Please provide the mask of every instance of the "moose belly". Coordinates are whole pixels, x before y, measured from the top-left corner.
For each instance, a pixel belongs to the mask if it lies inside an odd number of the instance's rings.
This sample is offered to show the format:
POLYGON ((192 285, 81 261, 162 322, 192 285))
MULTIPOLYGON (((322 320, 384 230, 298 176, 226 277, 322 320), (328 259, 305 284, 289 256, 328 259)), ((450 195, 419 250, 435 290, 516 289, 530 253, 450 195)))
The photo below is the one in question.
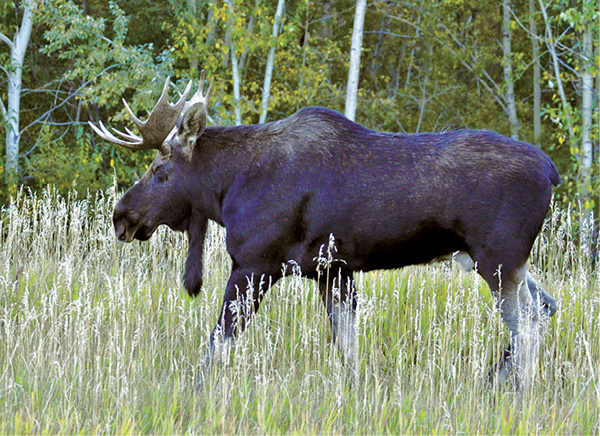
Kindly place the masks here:
POLYGON ((437 258, 469 248, 453 231, 433 226, 426 226, 409 231, 402 228, 372 228, 357 231, 350 226, 344 225, 320 233, 297 245, 289 254, 288 259, 299 264, 304 272, 317 268, 319 262, 323 263, 329 259, 335 259, 334 263, 346 269, 354 271, 367 271, 379 269, 394 269, 409 265, 429 262, 437 258))
POLYGON ((384 234, 380 235, 374 231, 370 239, 356 240, 348 253, 344 252, 343 247, 340 255, 348 258, 348 263, 352 270, 359 270, 392 269, 415 264, 427 263, 439 257, 458 251, 467 249, 466 245, 455 233, 450 230, 432 227, 426 227, 407 234, 384 234))

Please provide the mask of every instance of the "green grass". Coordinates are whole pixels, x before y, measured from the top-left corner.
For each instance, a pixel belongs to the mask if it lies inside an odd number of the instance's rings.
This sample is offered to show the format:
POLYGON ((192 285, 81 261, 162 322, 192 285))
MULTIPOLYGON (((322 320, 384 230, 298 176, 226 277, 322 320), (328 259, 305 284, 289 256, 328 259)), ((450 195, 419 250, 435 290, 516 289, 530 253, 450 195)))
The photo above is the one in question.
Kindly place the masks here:
POLYGON ((534 247, 531 269, 541 284, 560 301, 560 308, 551 322, 542 347, 538 373, 531 394, 522 405, 508 388, 499 393, 485 387, 487 373, 509 339, 483 280, 476 273, 463 273, 447 264, 412 267, 397 271, 356 274, 360 298, 358 317, 359 349, 359 376, 354 386, 349 384, 335 347, 331 343, 331 331, 315 284, 294 276, 281 281, 271 289, 248 331, 240 337, 216 379, 199 393, 194 388, 209 334, 216 319, 230 266, 224 246, 224 230, 211 226, 205 252, 205 288, 195 300, 188 297, 180 283, 188 244, 183 236, 162 228, 147 243, 117 244, 110 222, 115 193, 100 194, 85 201, 65 200, 49 190, 39 196, 21 193, 1 214, 0 229, 0 434, 52 433, 75 434, 269 433, 456 434, 492 433, 595 434, 600 433, 600 272, 591 268, 590 259, 570 237, 578 223, 571 213, 555 211, 534 247))

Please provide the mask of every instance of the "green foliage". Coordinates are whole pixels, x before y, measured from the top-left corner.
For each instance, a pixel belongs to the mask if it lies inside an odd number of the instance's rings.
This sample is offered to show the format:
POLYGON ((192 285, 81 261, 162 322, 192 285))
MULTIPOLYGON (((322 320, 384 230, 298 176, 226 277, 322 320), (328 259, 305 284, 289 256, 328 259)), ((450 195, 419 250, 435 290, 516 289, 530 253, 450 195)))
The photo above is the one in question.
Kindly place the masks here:
POLYGON ((178 10, 179 22, 174 32, 176 41, 173 54, 176 60, 176 73, 184 77, 198 77, 198 70, 203 69, 217 79, 211 114, 222 123, 233 123, 233 107, 235 103, 233 97, 229 49, 233 46, 239 59, 242 79, 242 111, 245 122, 258 122, 264 75, 264 64, 271 44, 277 44, 275 66, 277 79, 272 83, 269 114, 274 119, 284 117, 307 105, 325 105, 341 110, 341 85, 332 83, 332 78, 345 66, 340 43, 320 37, 315 29, 308 29, 304 27, 307 12, 305 3, 287 6, 279 37, 273 41, 271 33, 276 4, 251 3, 235 2, 235 9, 232 14, 227 5, 209 2, 202 13, 196 13, 183 6, 178 10), (231 44, 227 41, 226 34, 229 30, 231 44))
POLYGON ((161 77, 168 73, 170 66, 169 56, 166 52, 155 58, 150 45, 130 46, 125 44, 128 31, 128 19, 116 3, 110 1, 110 8, 113 36, 111 40, 105 36, 105 20, 101 18, 96 19, 85 15, 75 4, 68 0, 55 0, 57 4, 47 6, 48 19, 53 18, 56 22, 52 29, 45 32, 44 36, 48 43, 42 50, 46 55, 56 55, 61 59, 72 60, 72 66, 64 75, 65 80, 84 80, 92 82, 83 89, 80 97, 87 105, 97 105, 105 109, 122 109, 115 119, 118 120, 126 117, 120 99, 129 89, 133 95, 130 105, 135 109, 142 105, 149 104, 154 95, 153 88, 160 88, 161 77))
POLYGON ((53 138, 52 129, 43 129, 39 138, 40 150, 29 162, 28 173, 32 179, 30 186, 35 189, 39 190, 49 184, 53 185, 59 193, 66 196, 75 187, 83 187, 81 194, 85 196, 87 190, 98 190, 110 185, 114 178, 115 172, 111 166, 114 166, 114 160, 110 149, 93 149, 91 142, 91 136, 84 126, 76 126, 75 131, 76 147, 70 147, 66 145, 63 138, 53 138))
MULTIPOLYGON (((152 156, 120 150, 93 137, 86 146, 77 136, 87 120, 102 120, 108 125, 120 128, 132 126, 120 100, 124 97, 140 117, 154 105, 166 76, 172 76, 171 98, 203 69, 216 81, 209 114, 216 124, 232 124, 234 103, 230 49, 235 49, 239 62, 243 123, 258 122, 267 54, 271 46, 277 46, 269 104, 269 120, 280 119, 307 105, 320 105, 343 111, 355 1, 287 2, 278 38, 270 36, 277 2, 258 0, 236 0, 232 12, 225 2, 213 0, 135 1, 105 1, 40 0, 27 66, 24 72, 23 125, 33 125, 23 132, 24 154, 20 183, 36 188, 44 184, 36 179, 45 173, 44 183, 60 183, 78 172, 69 170, 62 176, 48 168, 54 166, 52 150, 43 150, 56 144, 42 141, 42 134, 61 142, 68 156, 92 155, 85 147, 102 157, 105 170, 113 158, 119 184, 123 187, 132 184, 152 156)), ((412 132, 466 127, 492 129, 508 135, 511 128, 503 108, 504 81, 499 40, 502 30, 500 3, 472 0, 450 0, 439 2, 370 2, 366 16, 358 104, 357 120, 368 127, 390 131, 412 132)), ((565 179, 576 179, 581 132, 580 72, 587 68, 598 74, 598 62, 584 62, 581 56, 581 32, 586 22, 592 23, 598 36, 597 9, 590 0, 552 0, 547 7, 555 35, 561 35, 559 51, 568 104, 564 106, 557 95, 552 68, 543 70, 542 101, 544 112, 541 147, 553 157, 565 179), (568 114, 573 120, 575 136, 570 138, 565 121, 568 114)), ((513 37, 513 69, 518 115, 524 140, 532 139, 532 103, 531 39, 524 26, 530 16, 525 2, 514 2, 511 29, 513 37)), ((19 13, 12 1, 0 6, 0 31, 9 34, 18 26, 19 13)), ((566 202, 577 198, 579 185, 577 181, 572 187, 564 186, 560 195, 566 202)), ((596 205, 599 179, 596 167, 592 183, 596 205)), ((7 67, 7 51, 0 48, 0 66, 7 67)), ((598 121, 593 124, 593 142, 599 144, 598 121)), ((537 13, 538 33, 544 36, 544 21, 537 13)), ((549 54, 542 49, 542 66, 550 65, 549 54)), ((5 82, 0 82, 0 99, 6 99, 5 82)), ((76 183, 83 190, 93 187, 82 180, 76 183)), ((6 201, 8 193, 4 188, 1 201, 6 201)), ((598 95, 593 101, 597 112, 598 95)), ((597 36, 593 46, 598 50, 597 36)))
MULTIPOLYGON (((117 3, 109 2, 111 30, 107 32, 106 25, 107 20, 101 17, 95 18, 85 15, 76 4, 68 0, 54 0, 46 4, 47 20, 54 19, 54 26, 43 35, 48 42, 42 49, 43 53, 70 61, 72 66, 63 74, 65 80, 87 84, 78 95, 78 99, 83 107, 100 108, 111 113, 104 119, 111 125, 123 121, 130 125, 130 120, 120 99, 125 96, 134 111, 151 108, 157 100, 163 79, 171 67, 171 58, 167 51, 154 56, 152 44, 133 46, 127 45, 128 25, 129 20, 117 3)), ((50 147, 62 151, 45 150, 34 157, 30 165, 30 173, 38 187, 48 183, 56 183, 63 187, 67 186, 69 178, 81 188, 94 189, 109 186, 115 174, 120 182, 130 184, 136 180, 150 161, 148 154, 138 153, 127 153, 103 142, 91 144, 91 133, 87 125, 79 125, 75 127, 76 136, 71 146, 63 141, 50 147), (68 171, 57 171, 53 161, 63 152, 72 157, 68 171), (115 160, 119 162, 114 171, 115 160)))
MULTIPOLYGON (((582 202, 585 209, 592 212, 600 202, 600 126, 598 115, 595 116, 596 121, 592 123, 590 135, 593 143, 596 147, 594 163, 590 174, 582 173, 591 171, 581 166, 583 132, 581 124, 582 117, 581 96, 582 72, 587 71, 596 77, 600 72, 600 57, 598 57, 598 35, 600 28, 597 3, 589 0, 579 0, 575 2, 568 2, 564 0, 554 0, 549 6, 553 13, 554 36, 561 35, 557 49, 562 51, 560 58, 565 67, 560 76, 565 87, 576 90, 567 96, 568 101, 564 102, 559 97, 557 87, 557 78, 547 72, 543 74, 543 79, 548 85, 548 90, 551 97, 545 105, 543 111, 545 118, 552 125, 554 145, 551 149, 561 149, 568 152, 565 178, 567 182, 561 187, 562 200, 566 203, 574 200, 582 202), (597 59, 585 58, 582 47, 582 33, 584 29, 592 31, 592 37, 596 42, 591 54, 597 59), (591 177, 590 183, 583 183, 583 178, 591 177), (581 191, 586 187, 589 192, 581 191), (569 121, 571 126, 569 131, 569 121)), ((594 101, 595 113, 598 113, 600 95, 595 90, 594 101)))

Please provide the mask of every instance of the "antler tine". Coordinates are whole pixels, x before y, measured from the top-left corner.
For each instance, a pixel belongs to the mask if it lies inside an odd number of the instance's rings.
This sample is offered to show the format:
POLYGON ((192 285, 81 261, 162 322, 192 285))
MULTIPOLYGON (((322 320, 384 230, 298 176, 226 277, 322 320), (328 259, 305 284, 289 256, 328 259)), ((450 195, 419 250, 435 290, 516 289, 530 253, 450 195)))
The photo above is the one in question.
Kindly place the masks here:
POLYGON ((204 68, 201 72, 199 82, 197 93, 200 93, 201 96, 203 92, 204 83, 205 79, 205 71, 204 68))
POLYGON ((139 128, 147 123, 142 121, 138 118, 136 116, 133 112, 125 99, 123 97, 122 101, 128 113, 138 128, 139 128))
POLYGON ((169 103, 168 98, 168 91, 171 79, 167 77, 160 97, 158 101, 151 111, 147 120, 143 121, 136 116, 125 99, 123 101, 126 110, 140 132, 141 136, 136 135, 130 130, 126 128, 127 134, 113 128, 114 134, 99 120, 99 128, 90 122, 89 124, 99 136, 108 141, 133 150, 144 150, 157 149, 163 151, 163 142, 175 126, 182 111, 186 105, 188 96, 193 82, 189 82, 179 100, 174 104, 169 103))
POLYGON ((155 107, 161 105, 167 104, 168 102, 168 90, 170 83, 170 76, 168 76, 165 81, 164 87, 160 97, 155 107))
POLYGON ((124 133, 120 131, 115 128, 112 128, 112 131, 123 138, 136 142, 140 142, 140 144, 143 140, 143 138, 139 137, 139 136, 132 132, 127 128, 124 129, 128 132, 124 133))
POLYGON ((213 87, 214 79, 211 77, 209 84, 209 86, 206 94, 205 97, 207 104, 210 98, 213 87))
POLYGON ((126 127, 125 126, 125 131, 126 129, 127 133, 134 137, 138 139, 144 139, 142 138, 141 138, 126 127))
POLYGON ((184 106, 192 86, 192 81, 190 80, 186 86, 184 92, 176 104, 172 105, 174 107, 179 107, 183 108, 183 106, 184 106))
POLYGON ((189 105, 191 105, 199 102, 203 102, 206 106, 209 100, 213 85, 213 80, 211 77, 208 89, 205 95, 203 95, 204 81, 204 71, 202 71, 197 91, 189 101, 189 105))
POLYGON ((90 121, 88 121, 89 126, 91 127, 94 132, 104 139, 106 139, 104 133, 90 121))
POLYGON ((104 139, 108 141, 122 146, 126 148, 134 150, 138 149, 142 142, 140 137, 140 140, 136 140, 132 137, 131 139, 134 139, 134 141, 125 141, 114 136, 106 127, 100 120, 99 123, 100 128, 96 127, 92 122, 87 122, 97 134, 104 139))

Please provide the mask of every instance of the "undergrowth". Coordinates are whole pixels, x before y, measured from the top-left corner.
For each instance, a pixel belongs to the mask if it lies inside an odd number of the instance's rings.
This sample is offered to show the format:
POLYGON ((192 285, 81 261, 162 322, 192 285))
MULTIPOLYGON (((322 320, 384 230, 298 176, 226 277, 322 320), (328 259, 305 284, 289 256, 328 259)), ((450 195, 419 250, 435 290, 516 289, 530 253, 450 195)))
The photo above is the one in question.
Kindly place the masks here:
POLYGON ((162 227, 147 243, 118 244, 112 231, 111 216, 116 197, 113 191, 91 195, 84 201, 48 190, 38 195, 22 192, 1 213, 0 228, 0 433, 83 433, 140 434, 207 433, 307 434, 312 433, 412 434, 537 433, 592 434, 600 433, 600 271, 593 266, 589 251, 573 238, 578 214, 554 209, 534 247, 530 268, 539 283, 559 301, 560 307, 551 321, 543 343, 535 382, 528 401, 518 405, 510 388, 498 392, 485 386, 488 370, 501 354, 509 338, 484 281, 476 273, 463 273, 449 263, 355 274, 360 297, 358 313, 359 360, 357 380, 351 385, 331 339, 331 332, 316 285, 295 275, 280 281, 270 290, 249 329, 237 339, 228 362, 223 362, 216 378, 199 392, 195 387, 209 334, 217 317, 230 266, 224 243, 224 229, 211 225, 205 246, 205 285, 197 299, 186 296, 181 280, 187 248, 185 237, 162 227))

